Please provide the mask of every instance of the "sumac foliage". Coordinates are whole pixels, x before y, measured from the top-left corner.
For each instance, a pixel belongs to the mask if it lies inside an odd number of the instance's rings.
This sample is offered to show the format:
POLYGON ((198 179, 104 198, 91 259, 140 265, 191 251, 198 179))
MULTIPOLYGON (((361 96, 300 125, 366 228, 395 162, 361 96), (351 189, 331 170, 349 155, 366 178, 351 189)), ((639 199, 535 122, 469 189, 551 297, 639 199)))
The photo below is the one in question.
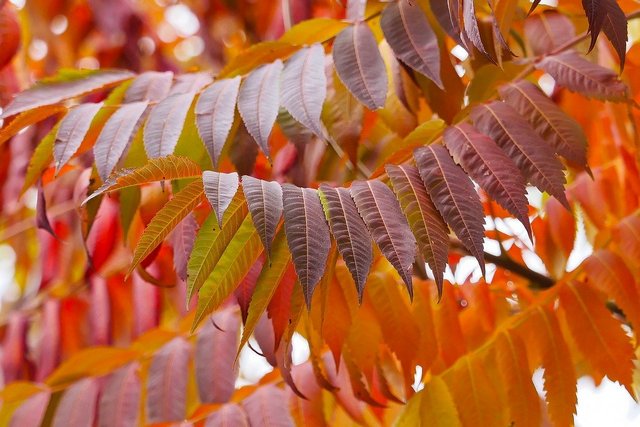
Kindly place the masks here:
POLYGON ((29 0, 22 6, 0 1, 0 136, 2 297, 0 424, 13 426, 250 425, 512 425, 573 425, 578 377, 616 380, 635 397, 636 333, 640 320, 640 52, 637 3, 629 1, 563 1, 556 7, 511 0, 196 2, 165 6, 163 2, 45 2, 29 0), (252 359, 263 358, 273 371, 254 379, 252 359), (531 376, 543 367, 544 394, 538 395, 531 376), (309 346, 308 357, 300 360, 300 342, 309 346))

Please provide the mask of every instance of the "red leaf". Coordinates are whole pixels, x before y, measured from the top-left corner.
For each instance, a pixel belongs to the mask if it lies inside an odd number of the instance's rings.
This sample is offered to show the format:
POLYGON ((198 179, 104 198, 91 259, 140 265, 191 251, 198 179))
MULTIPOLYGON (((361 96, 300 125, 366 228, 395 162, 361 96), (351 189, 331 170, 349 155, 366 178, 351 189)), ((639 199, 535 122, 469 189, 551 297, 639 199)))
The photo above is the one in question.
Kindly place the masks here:
POLYGON ((300 188, 290 184, 283 184, 284 225, 287 242, 291 252, 296 273, 303 289, 306 303, 309 308, 314 288, 323 276, 326 263, 331 244, 329 230, 319 198, 316 190, 308 188, 300 188))
POLYGON ((249 427, 249 422, 246 414, 242 407, 234 403, 230 403, 222 406, 216 411, 208 417, 205 423, 205 427, 225 427, 229 426, 238 427, 249 427))
POLYGON ((446 265, 449 243, 447 226, 438 212, 425 188, 419 173, 415 167, 404 165, 399 166, 387 165, 386 171, 393 185, 393 189, 407 219, 423 256, 433 271, 439 294, 441 297, 443 282, 443 277, 446 265))
POLYGON ((235 389, 235 382, 238 371, 238 365, 234 363, 239 339, 240 323, 235 306, 212 314, 212 322, 208 322, 199 330, 195 350, 195 359, 196 379, 200 401, 204 403, 223 403, 229 400, 235 389))
POLYGON ((10 63, 12 59, 17 52, 20 45, 20 27, 18 23, 18 19, 15 10, 10 6, 3 6, 2 2, 0 2, 0 45, 2 48, 0 51, 0 70, 10 63))
POLYGON ((254 178, 250 176, 242 176, 242 182, 243 190, 253 222, 259 234, 267 255, 270 256, 273 239, 283 211, 282 190, 281 186, 277 182, 265 181, 254 178))
POLYGON ((553 77, 559 85, 563 86, 570 90, 581 94, 585 96, 602 100, 617 101, 623 101, 627 99, 628 88, 617 76, 613 71, 585 59, 574 51, 569 51, 557 55, 547 56, 537 63, 536 67, 543 70, 553 77))
POLYGON ((491 103, 477 106, 470 113, 476 127, 483 133, 491 137, 518 167, 525 178, 542 191, 546 191, 560 201, 566 208, 570 209, 564 190, 565 178, 562 164, 554 154, 552 148, 539 137, 531 127, 531 125, 514 110, 505 103, 496 101, 491 103))
POLYGON ((193 212, 184 218, 176 227, 172 232, 173 262, 176 273, 181 280, 186 281, 187 279, 187 268, 188 262, 195 240, 198 229, 198 224, 194 217, 193 212))
POLYGON ((280 100, 280 80, 283 64, 279 59, 274 62, 260 67, 250 73, 241 86, 238 101, 238 109, 248 131, 267 157, 270 158, 270 151, 268 143, 270 133, 277 117, 280 100))
POLYGON ((417 3, 411 3, 407 0, 401 0, 397 3, 391 3, 384 9, 381 19, 381 26, 386 39, 396 56, 407 65, 426 76, 443 89, 442 82, 440 78, 440 55, 437 38, 425 15, 417 3))
POLYGON ((180 421, 184 419, 186 410, 186 398, 188 374, 188 368, 191 346, 184 338, 179 337, 172 340, 153 356, 148 374, 146 406, 147 421, 151 423, 173 421, 180 421))
POLYGON ((353 95, 370 110, 376 110, 384 107, 387 91, 388 82, 385 65, 378 49, 378 45, 372 32, 366 23, 358 22, 340 32, 335 39, 333 49, 333 60, 337 73, 341 80, 353 95))
POLYGON ((528 202, 525 196, 526 192, 524 180, 517 167, 491 139, 478 131, 468 123, 458 125, 447 128, 444 133, 444 141, 446 146, 453 158, 486 193, 518 219, 526 229, 531 240, 531 228, 528 216, 528 202))
POLYGON ((211 171, 204 171, 202 176, 204 185, 205 194, 215 213, 219 227, 222 228, 223 218, 225 212, 229 206, 237 191, 239 184, 239 178, 237 173, 222 173, 211 171))
POLYGON ((320 196, 323 203, 328 220, 339 251, 351 273, 357 289, 360 302, 362 301, 363 289, 373 261, 373 254, 368 229, 360 216, 348 189, 342 188, 333 188, 323 183, 320 187, 320 196))
POLYGON ((140 381, 138 375, 139 364, 133 363, 119 369, 110 375, 107 380, 103 390, 99 405, 99 427, 124 427, 136 425, 138 421, 139 404, 141 391, 140 381))
POLYGON ((236 104, 241 80, 239 76, 232 79, 223 79, 215 82, 201 93, 195 106, 196 122, 198 132, 204 143, 211 158, 214 168, 218 165, 223 148, 233 124, 236 104))
POLYGON ((478 261, 483 274, 485 269, 483 247, 484 231, 483 227, 484 217, 479 197, 468 177, 460 167, 456 165, 445 148, 440 145, 431 145, 415 150, 414 155, 421 177, 432 200, 441 215, 458 237, 462 243, 478 261))
POLYGON ((57 239, 59 239, 52 227, 47 216, 46 205, 46 200, 42 186, 42 185, 39 181, 38 186, 38 191, 36 207, 36 223, 37 227, 48 232, 52 236, 57 239))
POLYGON ((530 16, 524 21, 524 33, 527 41, 535 55, 540 55, 547 54, 562 46, 575 37, 575 28, 569 17, 554 10, 546 10, 542 13, 530 16))
POLYGON ((56 299, 48 299, 43 305, 41 327, 42 332, 37 349, 37 360, 36 364, 37 368, 35 379, 40 382, 44 381, 54 370, 58 366, 60 353, 59 349, 60 343, 60 301, 56 299))
POLYGON ((383 254, 398 272, 404 282, 411 298, 413 294, 412 283, 412 267, 416 254, 416 241, 396 199, 394 194, 389 187, 380 181, 353 181, 350 191, 358 210, 366 225, 371 235, 383 254))
POLYGON ((429 0, 430 8, 439 24, 451 38, 459 44, 464 46, 464 44, 460 36, 460 5, 459 0, 447 0, 446 2, 441 0, 429 0))
POLYGON ((41 426, 48 405, 50 400, 50 392, 44 391, 30 397, 21 404, 14 412, 11 417, 9 427, 37 427, 41 426))
POLYGON ((487 51, 484 46, 480 33, 476 16, 475 15, 475 9, 474 0, 461 0, 462 2, 464 25, 464 32, 466 36, 475 47, 491 62, 496 63, 496 60, 487 51))
POLYGON ((258 260, 255 262, 234 292, 241 311, 242 319, 243 323, 246 323, 248 314, 249 307, 256 284, 265 263, 265 256, 260 256, 258 260))
POLYGON ((604 0, 605 6, 607 13, 604 21, 603 28, 605 34, 612 44, 618 54, 620 61, 620 71, 624 69, 626 54, 626 49, 628 38, 628 26, 627 19, 624 12, 615 0, 604 0))
POLYGON ((286 397, 284 391, 274 385, 266 385, 260 387, 248 397, 242 401, 242 405, 248 416, 250 425, 261 426, 293 427, 294 425, 290 415, 286 397))
POLYGON ((86 378, 74 384, 66 390, 57 407, 53 421, 53 427, 90 427, 94 425, 99 388, 98 380, 94 378, 86 378))

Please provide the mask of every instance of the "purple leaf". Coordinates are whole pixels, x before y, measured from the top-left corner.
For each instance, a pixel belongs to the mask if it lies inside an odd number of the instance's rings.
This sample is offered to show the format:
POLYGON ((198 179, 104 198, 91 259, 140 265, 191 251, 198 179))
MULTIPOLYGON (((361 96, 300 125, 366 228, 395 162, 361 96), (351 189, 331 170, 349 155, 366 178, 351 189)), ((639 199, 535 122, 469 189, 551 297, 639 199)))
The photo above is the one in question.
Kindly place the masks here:
POLYGON ((570 209, 564 191, 565 178, 562 164, 554 154, 553 149, 538 136, 529 123, 514 110, 503 102, 495 101, 494 102, 477 106, 470 113, 476 127, 483 133, 491 137, 506 154, 518 167, 525 178, 542 191, 547 192, 558 199, 564 206, 570 209))
POLYGON ((551 144, 554 148, 556 153, 562 156, 575 165, 581 167, 587 167, 587 141, 584 132, 579 124, 562 110, 557 104, 550 99, 535 85, 525 80, 521 80, 514 83, 506 84, 499 88, 500 96, 523 117, 526 118, 543 140, 551 144))
POLYGON ((9 426, 10 427, 40 427, 50 400, 50 391, 43 391, 31 396, 27 399, 13 412, 9 426))
POLYGON ((238 427, 249 427, 249 422, 246 414, 242 407, 235 403, 229 403, 222 406, 207 418, 205 423, 205 427, 225 427, 229 426, 238 427))
POLYGON ((152 71, 141 73, 131 84, 125 94, 124 102, 127 103, 142 101, 155 102, 159 102, 168 96, 171 86, 173 78, 173 73, 169 71, 162 72, 152 71))
POLYGON ((271 250, 271 246, 278 225, 283 212, 282 188, 277 182, 267 181, 254 178, 250 176, 242 176, 242 182, 243 190, 253 222, 259 234, 267 255, 270 256, 271 250))
POLYGON ((54 238, 59 239, 52 227, 47 216, 46 205, 46 200, 42 186, 41 181, 38 184, 38 191, 36 207, 36 223, 37 227, 50 233, 54 238))
POLYGON ((188 73, 177 76, 176 80, 168 95, 182 94, 192 92, 198 92, 204 87, 210 84, 213 80, 212 76, 210 72, 196 72, 192 73, 188 73))
POLYGON ((575 37, 575 27, 569 18, 565 15, 553 10, 546 10, 542 13, 528 17, 524 22, 524 33, 527 41, 535 55, 541 55, 550 53, 575 37))
POLYGON ((394 194, 390 188, 380 181, 354 181, 351 186, 350 191, 356 206, 373 239, 383 254, 397 271, 404 282, 411 297, 413 296, 412 279, 412 265, 416 256, 416 242, 409 225, 394 194))
POLYGON ((433 144, 413 151, 420 175, 433 202, 442 217, 458 237, 462 243, 478 261, 483 274, 485 273, 483 246, 484 231, 483 226, 484 218, 482 205, 471 181, 462 169, 456 165, 445 148, 440 145, 433 144))
POLYGON ((320 120, 323 105, 327 92, 326 88, 327 84, 324 67, 325 60, 324 49, 321 44, 314 44, 308 48, 300 50, 286 62, 282 76, 281 103, 294 119, 306 127, 319 137, 324 139, 324 134, 320 120))
POLYGON ((557 55, 547 56, 537 63, 536 67, 543 70, 553 77, 559 85, 563 86, 570 90, 584 95, 602 100, 617 101, 626 101, 628 93, 627 86, 617 77, 616 73, 611 70, 589 61, 578 54, 574 51, 569 51, 557 55))
POLYGON ((444 142, 452 157, 487 194, 518 219, 523 225, 531 238, 531 229, 528 214, 528 202, 525 195, 526 193, 525 182, 517 167, 513 162, 496 144, 491 138, 479 132, 471 125, 466 122, 458 125, 447 128, 444 133, 444 142))
POLYGON ((138 421, 139 404, 141 392, 141 386, 138 374, 139 367, 138 363, 132 363, 119 369, 110 375, 107 380, 99 403, 99 427, 125 427, 137 425, 138 421))
POLYGON ((260 67, 251 72, 240 88, 238 102, 238 109, 248 131, 267 157, 270 158, 270 151, 268 143, 269 137, 277 116, 280 102, 280 80, 283 64, 279 59, 272 63, 260 67))
POLYGON ((61 120, 54 144, 54 155, 56 174, 67 163, 76 152, 82 143, 89 129, 93 119, 103 105, 102 103, 89 103, 82 104, 70 110, 65 117, 61 120))
POLYGON ((393 185, 393 189, 417 241, 418 246, 424 258, 428 263, 433 272, 440 297, 443 285, 443 277, 447 260, 449 243, 448 232, 448 227, 438 212, 426 189, 418 171, 415 167, 406 165, 386 165, 386 171, 393 185))
POLYGON ((350 271, 356 285, 360 302, 361 302, 365 283, 373 261, 373 252, 369 233, 347 188, 333 188, 323 183, 320 187, 320 195, 330 227, 340 253, 350 271))
POLYGON ((462 0, 464 24, 464 33, 473 45, 491 62, 496 63, 496 60, 489 54, 484 46, 480 33, 475 12, 474 0, 462 0))
POLYGON ((92 427, 94 424, 98 395, 100 387, 97 378, 86 378, 74 384, 65 391, 56 409, 52 425, 54 427, 92 427))
POLYGON ((176 273, 181 280, 186 281, 187 279, 187 268, 188 262, 195 240, 198 229, 198 224, 192 212, 184 218, 176 227, 173 231, 172 234, 173 260, 176 273))
POLYGON ((307 307, 310 307, 311 299, 315 287, 323 275, 331 244, 329 228, 316 190, 308 188, 300 188, 290 184, 283 184, 284 225, 287 242, 291 252, 296 273, 303 289, 307 307))
POLYGON ((186 398, 189 360, 191 351, 191 346, 183 337, 177 337, 161 348, 153 357, 149 368, 146 398, 146 408, 147 422, 152 423, 174 421, 180 421, 184 419, 186 410, 186 398))
POLYGON ((195 93, 191 92, 189 93, 172 95, 166 98, 155 106, 151 111, 147 120, 143 133, 143 141, 147 155, 151 158, 156 158, 171 155, 174 150, 184 126, 186 117, 194 97, 195 93))
POLYGON ((386 99, 388 82, 385 65, 378 49, 378 45, 372 32, 366 23, 359 22, 342 30, 335 39, 333 49, 333 59, 338 76, 352 94, 370 110, 383 109, 386 99))
POLYGON ((218 165, 222 151, 234 121, 234 116, 236 104, 241 78, 236 77, 232 79, 224 79, 215 82, 203 91, 199 97, 195 107, 196 121, 198 132, 204 143, 212 160, 214 167, 218 165))
POLYGON ((239 183, 239 178, 237 173, 222 173, 211 171, 204 171, 202 176, 204 185, 205 194, 215 213, 220 229, 222 226, 224 213, 229 206, 238 189, 239 183))
POLYGON ((257 388, 252 394, 242 401, 242 405, 248 416, 250 425, 255 426, 293 427, 295 425, 291 417, 287 399, 283 390, 274 385, 266 385, 257 388))
POLYGON ((238 371, 238 366, 235 362, 235 358, 239 340, 240 320, 236 308, 232 307, 212 314, 212 322, 208 322, 201 329, 198 334, 195 350, 195 367, 200 401, 204 403, 223 403, 229 400, 235 389, 235 382, 238 371))
POLYGON ((386 39, 393 51, 396 57, 410 67, 426 76, 443 90, 443 86, 440 76, 440 55, 437 38, 425 15, 416 2, 412 4, 407 0, 400 0, 399 2, 390 4, 384 9, 381 19, 381 26, 386 39))
POLYGON ((96 166, 101 179, 105 182, 122 157, 130 142, 133 138, 139 125, 140 119, 146 110, 148 105, 148 101, 141 101, 128 104, 123 104, 106 122, 93 148, 96 166))

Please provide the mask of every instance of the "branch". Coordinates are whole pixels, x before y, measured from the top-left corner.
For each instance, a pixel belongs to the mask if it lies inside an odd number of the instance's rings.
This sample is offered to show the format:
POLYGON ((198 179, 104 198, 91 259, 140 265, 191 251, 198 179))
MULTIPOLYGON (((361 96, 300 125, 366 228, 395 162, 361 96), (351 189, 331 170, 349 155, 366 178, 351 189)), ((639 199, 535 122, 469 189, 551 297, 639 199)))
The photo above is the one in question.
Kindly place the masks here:
MULTIPOLYGON (((519 276, 527 279, 533 283, 537 289, 548 289, 555 285, 556 281, 550 277, 532 270, 526 266, 518 263, 506 256, 500 254, 499 256, 484 252, 484 256, 486 261, 494 264, 519 276)), ((469 251, 463 246, 459 240, 455 239, 451 239, 450 244, 453 249, 463 253, 466 255, 470 255, 469 251)))

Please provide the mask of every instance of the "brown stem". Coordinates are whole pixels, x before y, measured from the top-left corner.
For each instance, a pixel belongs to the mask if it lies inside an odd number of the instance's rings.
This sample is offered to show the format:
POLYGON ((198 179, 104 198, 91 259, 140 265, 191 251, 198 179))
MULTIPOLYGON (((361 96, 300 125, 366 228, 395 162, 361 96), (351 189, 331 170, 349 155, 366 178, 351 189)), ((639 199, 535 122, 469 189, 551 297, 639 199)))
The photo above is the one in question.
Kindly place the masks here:
MULTIPOLYGON (((556 283, 554 279, 550 277, 532 270, 526 266, 518 263, 510 258, 503 255, 494 255, 484 251, 484 257, 487 262, 492 263, 532 282, 534 288, 541 289, 547 289, 551 287, 556 283)), ((466 255, 471 253, 456 239, 451 239, 450 244, 452 248, 466 255)))

